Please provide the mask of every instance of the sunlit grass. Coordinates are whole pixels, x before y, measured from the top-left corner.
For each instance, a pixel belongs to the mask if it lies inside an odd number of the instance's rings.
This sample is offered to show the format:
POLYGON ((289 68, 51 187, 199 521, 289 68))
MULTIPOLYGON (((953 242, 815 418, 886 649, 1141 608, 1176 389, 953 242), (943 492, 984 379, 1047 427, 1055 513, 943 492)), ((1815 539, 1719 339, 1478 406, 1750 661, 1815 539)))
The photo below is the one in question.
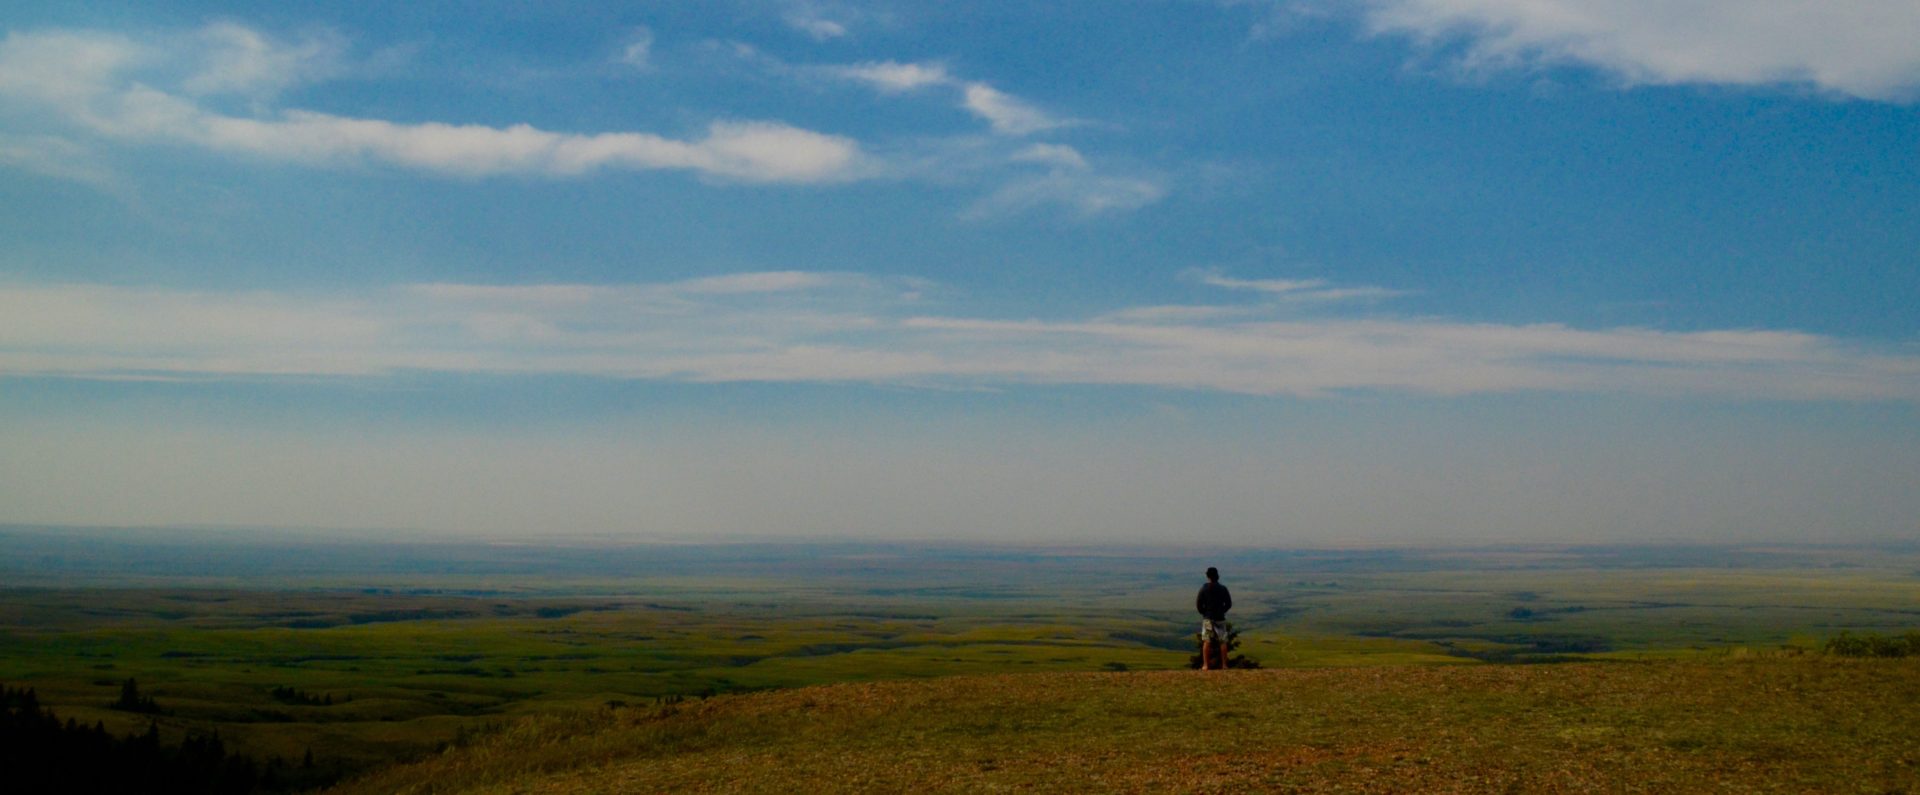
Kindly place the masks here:
POLYGON ((343 792, 604 792, 723 788, 748 791, 789 791, 814 787, 879 791, 1042 789, 1146 791, 1899 791, 1919 783, 1920 736, 1911 731, 1907 705, 1920 701, 1920 663, 1913 661, 1834 662, 1816 658, 1547 666, 1417 666, 1214 673, 1182 672, 968 677, 809 688, 636 709, 588 711, 521 722, 475 746, 349 784, 343 792))

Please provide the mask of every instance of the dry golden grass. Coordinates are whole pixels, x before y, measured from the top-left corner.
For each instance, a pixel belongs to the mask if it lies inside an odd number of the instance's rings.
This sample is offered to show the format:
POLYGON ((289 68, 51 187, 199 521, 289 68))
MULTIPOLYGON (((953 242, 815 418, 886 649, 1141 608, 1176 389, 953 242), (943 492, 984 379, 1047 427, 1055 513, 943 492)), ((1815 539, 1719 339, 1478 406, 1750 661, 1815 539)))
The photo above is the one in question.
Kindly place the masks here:
POLYGON ((1920 790, 1920 662, 1764 658, 1681 662, 1200 672, 1033 674, 836 685, 723 697, 671 706, 534 718, 469 747, 352 783, 340 792, 493 793, 892 791, 1508 792, 1894 792, 1920 790))

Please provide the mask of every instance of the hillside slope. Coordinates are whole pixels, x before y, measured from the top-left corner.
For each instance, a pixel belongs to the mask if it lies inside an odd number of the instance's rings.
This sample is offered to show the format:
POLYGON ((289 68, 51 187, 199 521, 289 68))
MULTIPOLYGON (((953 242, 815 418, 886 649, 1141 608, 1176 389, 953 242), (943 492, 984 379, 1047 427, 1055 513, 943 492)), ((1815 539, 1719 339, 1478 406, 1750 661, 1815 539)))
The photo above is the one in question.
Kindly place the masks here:
POLYGON ((1920 661, 1849 661, 1803 658, 1554 665, 1006 675, 834 685, 529 720, 461 749, 349 784, 340 792, 542 792, 913 790, 1450 791, 1816 791, 1893 792, 1920 789, 1920 661))

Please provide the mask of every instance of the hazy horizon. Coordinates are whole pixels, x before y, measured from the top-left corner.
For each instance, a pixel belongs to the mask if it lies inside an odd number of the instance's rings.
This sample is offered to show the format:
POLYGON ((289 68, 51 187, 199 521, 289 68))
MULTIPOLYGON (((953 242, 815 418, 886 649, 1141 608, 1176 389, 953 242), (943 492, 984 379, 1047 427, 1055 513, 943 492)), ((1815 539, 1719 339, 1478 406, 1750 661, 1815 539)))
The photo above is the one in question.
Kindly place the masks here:
POLYGON ((166 4, 25 2, 0 28, 0 417, 0 524, 375 528, 496 541, 806 539, 1292 547, 1527 543, 1893 541, 1920 535, 1920 13, 1873 3, 1578 3, 1430 1, 1084 3, 1025 8, 796 0, 645 7, 592 3, 557 11, 495 3, 395 17, 362 9, 276 9, 201 0, 166 4))

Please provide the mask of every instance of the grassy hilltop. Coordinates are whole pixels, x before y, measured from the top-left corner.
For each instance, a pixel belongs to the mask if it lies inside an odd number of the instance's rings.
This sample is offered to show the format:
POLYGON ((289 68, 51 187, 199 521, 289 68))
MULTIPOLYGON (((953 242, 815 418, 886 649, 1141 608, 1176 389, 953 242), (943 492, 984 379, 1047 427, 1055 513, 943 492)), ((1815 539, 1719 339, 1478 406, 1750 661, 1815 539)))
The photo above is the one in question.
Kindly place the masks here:
POLYGON ((1505 665, 1344 668, 1213 673, 1182 671, 974 676, 821 686, 535 718, 423 762, 392 768, 338 790, 345 793, 658 792, 687 790, 804 791, 816 789, 889 791, 1030 789, 1098 791, 1597 792, 1653 791, 1904 792, 1920 788, 1920 735, 1912 705, 1920 703, 1920 660, 1845 660, 1784 657, 1535 666, 1505 665))

